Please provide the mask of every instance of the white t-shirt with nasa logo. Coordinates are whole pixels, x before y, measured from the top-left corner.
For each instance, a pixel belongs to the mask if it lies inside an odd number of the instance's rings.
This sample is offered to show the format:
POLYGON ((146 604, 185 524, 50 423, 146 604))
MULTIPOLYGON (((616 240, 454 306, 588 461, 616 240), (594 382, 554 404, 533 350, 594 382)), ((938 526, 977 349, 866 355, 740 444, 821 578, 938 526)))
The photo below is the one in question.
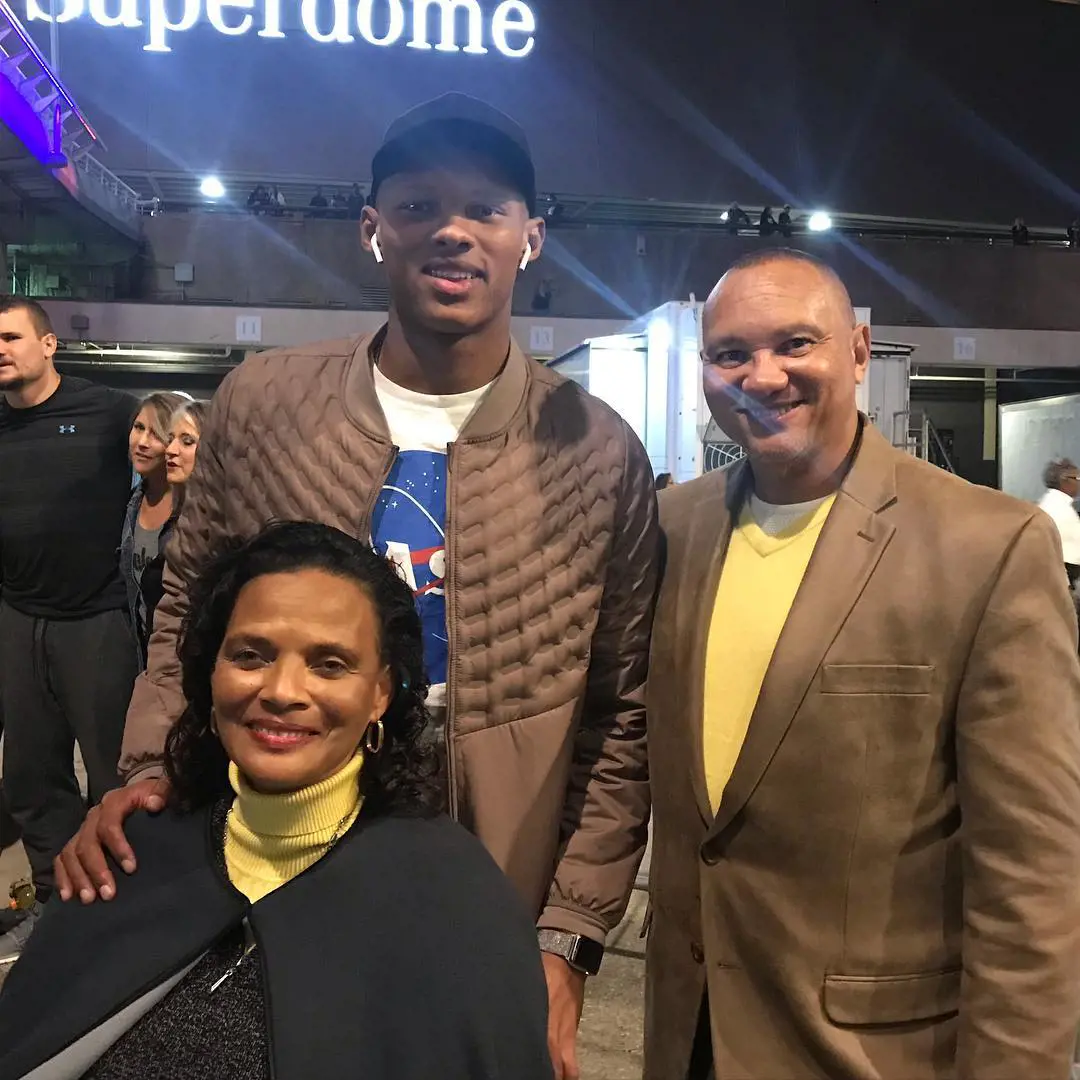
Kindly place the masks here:
POLYGON ((445 591, 446 562, 445 527, 447 508, 447 447, 454 442, 490 386, 455 395, 426 395, 398 386, 374 368, 375 389, 398 454, 376 503, 372 519, 372 545, 376 551, 392 560, 414 594, 423 629, 425 664, 431 686, 427 706, 439 710, 445 708, 448 652, 445 591))

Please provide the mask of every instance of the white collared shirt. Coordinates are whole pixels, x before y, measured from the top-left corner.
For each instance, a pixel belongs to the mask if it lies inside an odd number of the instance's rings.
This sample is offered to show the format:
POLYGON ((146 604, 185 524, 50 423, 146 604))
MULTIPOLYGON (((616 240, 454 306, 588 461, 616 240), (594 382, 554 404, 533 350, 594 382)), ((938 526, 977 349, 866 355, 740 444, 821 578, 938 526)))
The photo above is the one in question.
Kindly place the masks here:
POLYGON ((1065 564, 1080 565, 1080 517, 1071 498, 1061 490, 1051 489, 1046 491, 1038 506, 1051 517, 1058 529, 1061 538, 1065 564))

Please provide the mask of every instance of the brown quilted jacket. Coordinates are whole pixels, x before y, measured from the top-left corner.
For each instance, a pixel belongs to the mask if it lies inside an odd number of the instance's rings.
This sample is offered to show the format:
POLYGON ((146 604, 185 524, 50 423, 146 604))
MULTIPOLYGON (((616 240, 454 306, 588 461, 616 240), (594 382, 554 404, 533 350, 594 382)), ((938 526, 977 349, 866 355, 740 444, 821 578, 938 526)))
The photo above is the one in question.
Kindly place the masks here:
MULTIPOLYGON (((621 919, 644 847, 649 806, 644 701, 650 631, 658 573, 659 534, 650 463, 641 444, 620 417, 575 384, 529 360, 515 346, 503 371, 448 454, 447 599, 449 640, 447 743, 452 814, 482 840, 546 926, 602 939, 621 919)), ((127 720, 120 771, 130 780, 158 772, 166 732, 183 708, 175 641, 187 606, 186 585, 225 538, 248 538, 271 520, 314 519, 367 540, 373 506, 396 454, 375 391, 370 357, 375 338, 362 338, 269 352, 249 358, 226 378, 212 403, 183 512, 167 551, 164 596, 157 609, 147 672, 137 681, 127 720)))

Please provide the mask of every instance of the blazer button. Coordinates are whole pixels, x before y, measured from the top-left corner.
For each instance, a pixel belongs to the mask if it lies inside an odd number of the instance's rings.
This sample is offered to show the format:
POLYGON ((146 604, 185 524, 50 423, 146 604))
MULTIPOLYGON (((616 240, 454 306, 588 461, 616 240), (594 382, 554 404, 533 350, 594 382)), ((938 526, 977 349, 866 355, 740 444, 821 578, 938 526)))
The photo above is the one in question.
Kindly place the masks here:
POLYGON ((705 955, 702 946, 696 942, 691 943, 691 954, 695 963, 699 964, 703 964, 705 960, 705 955))

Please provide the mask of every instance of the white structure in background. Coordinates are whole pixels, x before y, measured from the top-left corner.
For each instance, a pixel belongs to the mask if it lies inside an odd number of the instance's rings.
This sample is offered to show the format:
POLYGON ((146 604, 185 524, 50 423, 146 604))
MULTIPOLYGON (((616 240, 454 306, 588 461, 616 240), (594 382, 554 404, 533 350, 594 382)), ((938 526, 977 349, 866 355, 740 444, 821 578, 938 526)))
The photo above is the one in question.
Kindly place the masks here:
POLYGON ((1042 481, 1043 470, 1050 461, 1064 457, 1080 463, 1080 393, 1000 406, 999 483, 1003 492, 1028 501, 1037 502, 1045 490, 1042 481))
MULTIPOLYGON (((552 366, 613 407, 629 423, 646 447, 655 473, 668 472, 680 483, 741 457, 741 451, 712 421, 703 395, 700 362, 702 304, 693 299, 685 302, 671 302, 649 313, 619 334, 590 340, 551 362, 552 366)), ((857 393, 858 405, 896 446, 918 453, 911 425, 909 401, 910 358, 916 346, 874 343, 869 377, 857 393)), ((870 309, 855 309, 860 321, 870 322, 870 309)))

